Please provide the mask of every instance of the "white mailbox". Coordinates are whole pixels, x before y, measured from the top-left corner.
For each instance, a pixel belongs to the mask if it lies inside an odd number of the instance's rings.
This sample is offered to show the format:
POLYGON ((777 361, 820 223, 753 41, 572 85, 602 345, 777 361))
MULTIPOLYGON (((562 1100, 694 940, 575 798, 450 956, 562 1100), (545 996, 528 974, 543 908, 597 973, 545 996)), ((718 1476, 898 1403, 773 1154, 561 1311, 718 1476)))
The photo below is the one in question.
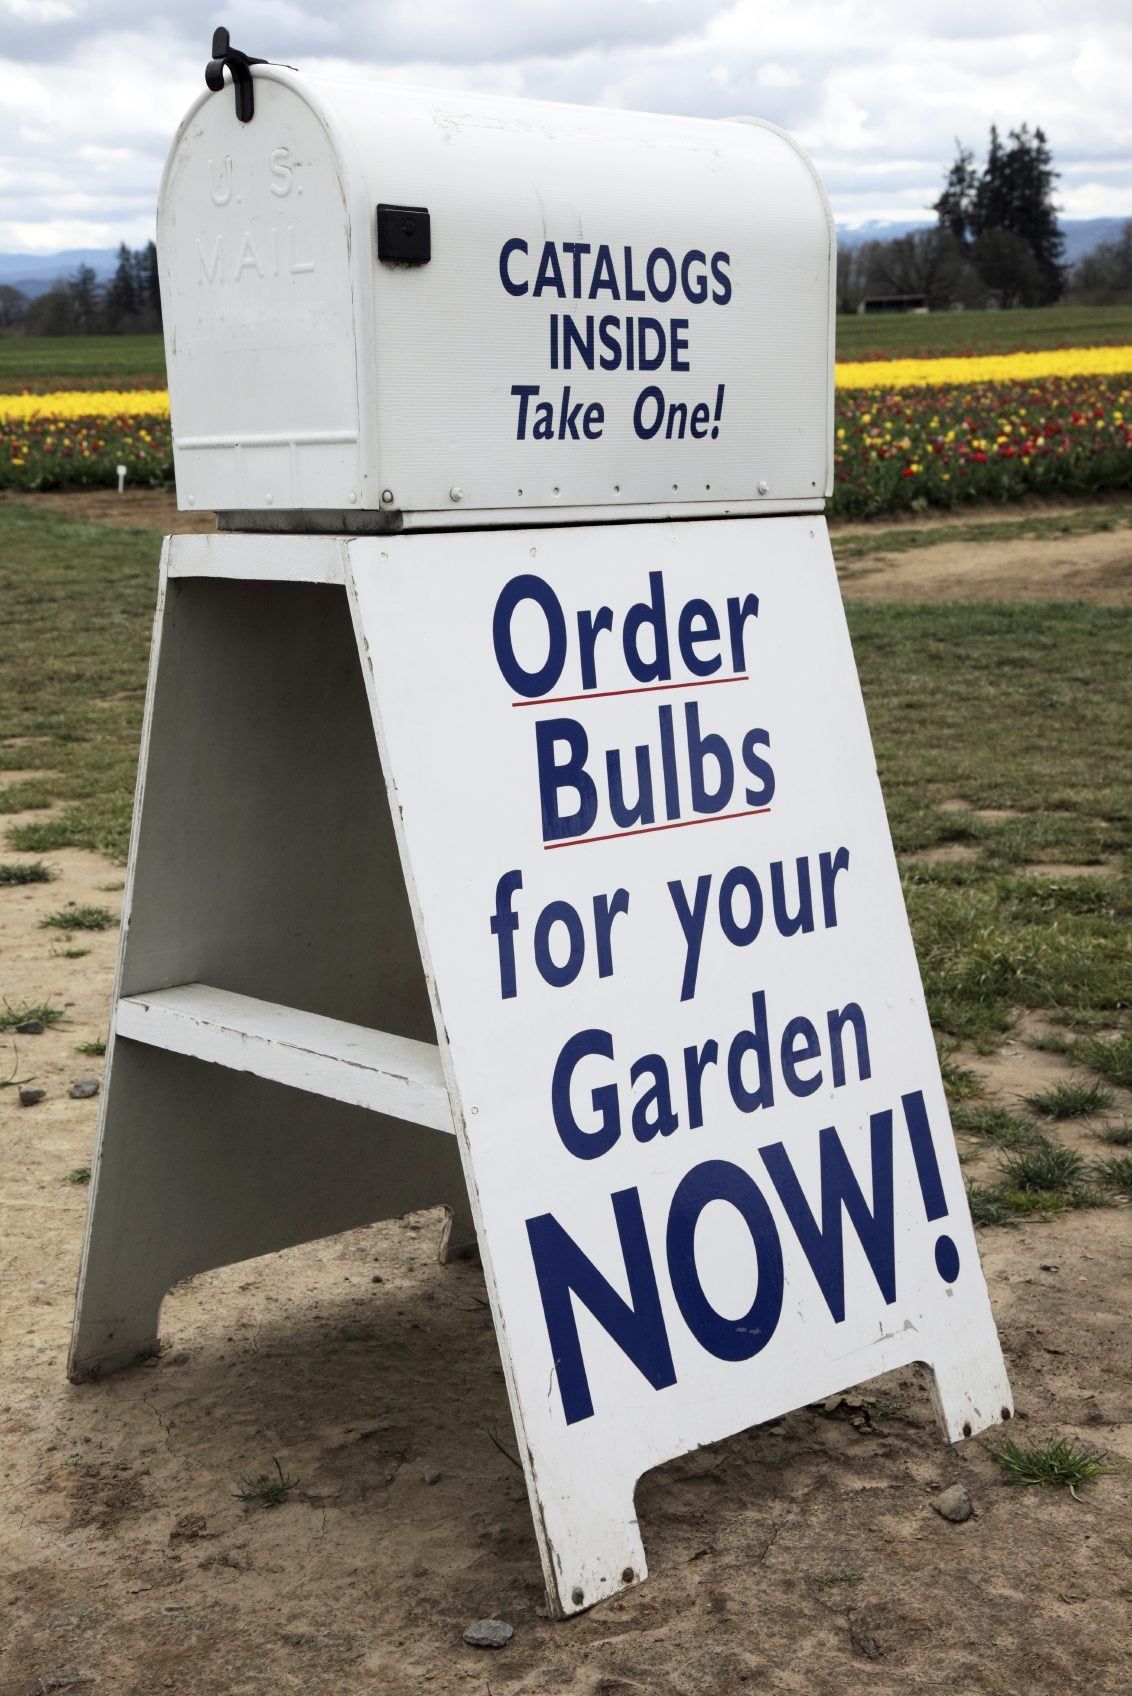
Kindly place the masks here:
POLYGON ((360 515, 348 527, 382 530, 816 510, 831 489, 834 232, 828 204, 810 162, 782 132, 755 120, 711 121, 310 80, 275 66, 256 66, 254 118, 240 122, 231 90, 203 95, 180 127, 161 185, 158 231, 177 484, 182 508, 279 515, 360 515))

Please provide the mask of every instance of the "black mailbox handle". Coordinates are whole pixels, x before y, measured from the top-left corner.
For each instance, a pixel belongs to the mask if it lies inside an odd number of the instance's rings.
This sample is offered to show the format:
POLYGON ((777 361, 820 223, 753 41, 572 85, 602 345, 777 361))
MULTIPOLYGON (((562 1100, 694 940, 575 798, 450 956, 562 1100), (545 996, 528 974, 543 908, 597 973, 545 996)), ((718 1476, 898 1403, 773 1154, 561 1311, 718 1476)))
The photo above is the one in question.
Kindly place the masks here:
POLYGON ((212 57, 205 69, 206 86, 213 92, 221 92, 224 86, 224 71, 226 67, 231 73, 234 91, 236 116, 241 123, 249 123, 254 115, 254 100, 253 81, 250 70, 251 65, 269 63, 265 59, 251 57, 231 46, 229 30, 221 25, 214 32, 212 43, 212 57))

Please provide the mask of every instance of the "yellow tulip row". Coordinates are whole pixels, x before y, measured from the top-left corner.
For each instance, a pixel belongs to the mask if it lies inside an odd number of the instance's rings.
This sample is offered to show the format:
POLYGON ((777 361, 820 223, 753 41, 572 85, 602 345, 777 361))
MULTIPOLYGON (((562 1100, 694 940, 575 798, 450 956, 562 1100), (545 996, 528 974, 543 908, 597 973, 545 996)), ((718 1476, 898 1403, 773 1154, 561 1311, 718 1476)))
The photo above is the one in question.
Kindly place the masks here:
MULTIPOLYGON (((1107 346, 972 357, 956 357, 839 363, 836 368, 836 388, 843 390, 880 389, 888 391, 909 388, 1042 380, 1050 378, 1100 377, 1132 373, 1132 346, 1107 346)), ((169 415, 168 393, 163 390, 92 391, 71 390, 40 394, 0 394, 0 422, 17 422, 46 417, 70 419, 150 416, 166 419, 169 415)))
POLYGON ((983 356, 924 359, 904 359, 837 364, 835 379, 838 390, 881 389, 886 391, 917 387, 948 387, 987 383, 1041 381, 1046 379, 1114 376, 1132 372, 1132 346, 1102 346, 983 356))
POLYGON ((69 419, 131 417, 144 416, 169 418, 169 402, 167 390, 98 391, 71 390, 40 394, 0 394, 0 422, 17 422, 46 417, 69 419))

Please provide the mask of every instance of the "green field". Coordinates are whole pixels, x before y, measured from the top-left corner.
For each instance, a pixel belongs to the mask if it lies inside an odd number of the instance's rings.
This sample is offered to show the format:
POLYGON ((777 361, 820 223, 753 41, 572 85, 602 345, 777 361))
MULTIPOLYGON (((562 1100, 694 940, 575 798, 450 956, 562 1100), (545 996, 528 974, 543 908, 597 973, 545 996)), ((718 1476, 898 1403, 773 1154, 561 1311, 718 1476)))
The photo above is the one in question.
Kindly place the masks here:
POLYGON ((1050 308, 883 316, 839 315, 837 322, 837 358, 843 362, 877 359, 982 355, 1074 347, 1132 344, 1132 305, 1107 307, 1059 306, 1050 308))
MULTIPOLYGON (((901 357, 988 354, 1076 346, 1132 344, 1132 307, 1059 307, 1043 309, 882 317, 840 316, 837 325, 838 357, 844 361, 901 357)), ((161 335, 112 337, 36 338, 0 337, 0 392, 76 387, 99 388, 163 387, 165 383, 164 347, 161 335)))
POLYGON ((45 391, 70 388, 107 389, 165 388, 166 380, 163 336, 157 335, 24 338, 12 335, 0 337, 0 392, 45 391))

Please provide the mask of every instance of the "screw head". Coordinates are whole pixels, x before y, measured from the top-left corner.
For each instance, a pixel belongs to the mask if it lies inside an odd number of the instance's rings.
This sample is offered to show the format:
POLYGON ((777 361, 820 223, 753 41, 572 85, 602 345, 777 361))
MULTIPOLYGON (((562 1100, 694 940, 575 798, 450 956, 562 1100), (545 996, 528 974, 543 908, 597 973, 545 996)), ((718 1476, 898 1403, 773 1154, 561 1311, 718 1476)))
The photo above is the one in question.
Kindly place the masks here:
POLYGON ((623 1583, 628 1584, 632 1583, 636 1576, 633 1568, 629 1566, 622 1570, 621 1578, 623 1583))
POLYGON ((393 491, 386 489, 381 492, 381 499, 384 504, 391 504, 393 500, 393 491))
POLYGON ((450 498, 453 503, 458 503, 463 500, 464 492, 459 486, 453 486, 450 490, 450 498))
POLYGON ((572 1589, 571 1597, 572 1603, 577 1606, 583 1605, 584 1599, 584 1591, 579 1587, 572 1589))
POLYGON ((764 480, 760 480, 757 486, 759 495, 765 495, 769 493, 769 486, 768 482, 764 480))
POLYGON ((355 491, 349 491, 348 496, 348 500, 350 504, 356 504, 357 499, 357 495, 355 491))

